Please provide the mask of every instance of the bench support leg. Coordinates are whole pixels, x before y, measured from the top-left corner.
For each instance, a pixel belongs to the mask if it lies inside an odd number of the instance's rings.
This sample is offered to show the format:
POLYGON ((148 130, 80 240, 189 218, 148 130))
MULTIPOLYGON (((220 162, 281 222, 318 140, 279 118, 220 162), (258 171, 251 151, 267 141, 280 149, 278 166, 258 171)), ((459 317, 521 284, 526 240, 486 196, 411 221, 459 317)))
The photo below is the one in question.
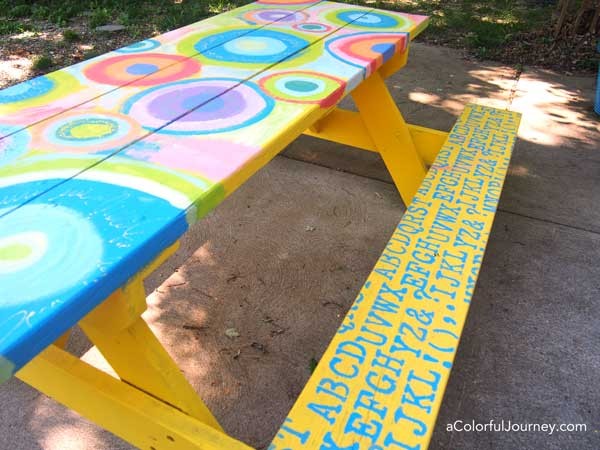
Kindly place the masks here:
POLYGON ((31 361, 16 374, 19 378, 65 405, 139 448, 151 450, 167 449, 188 450, 215 450, 219 449, 250 450, 248 446, 204 423, 128 384, 118 380, 71 355, 53 344, 31 361))

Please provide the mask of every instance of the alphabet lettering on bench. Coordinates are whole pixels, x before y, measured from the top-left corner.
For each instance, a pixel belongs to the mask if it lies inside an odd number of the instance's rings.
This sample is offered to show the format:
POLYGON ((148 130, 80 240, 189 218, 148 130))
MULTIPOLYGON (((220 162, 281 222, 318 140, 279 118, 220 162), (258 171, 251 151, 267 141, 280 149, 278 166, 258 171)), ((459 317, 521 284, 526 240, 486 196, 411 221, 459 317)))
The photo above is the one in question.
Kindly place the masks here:
POLYGON ((421 354, 421 349, 412 347, 406 342, 411 341, 423 342, 428 334, 426 328, 418 327, 417 332, 413 326, 405 322, 401 322, 399 329, 399 334, 394 339, 394 344, 390 345, 390 350, 392 353, 403 352, 409 352, 414 354, 418 358, 421 354))
POLYGON ((415 319, 420 323, 426 326, 430 325, 432 323, 434 316, 435 312, 429 312, 424 309, 422 309, 419 311, 413 308, 408 308, 406 311, 407 316, 411 317, 415 319))
POLYGON ((309 438, 311 433, 307 430, 308 431, 301 432, 297 430, 292 427, 292 421, 290 418, 286 418, 277 435, 278 439, 285 439, 287 434, 295 437, 302 444, 306 444, 309 438))
POLYGON ((368 416, 366 420, 360 412, 352 412, 349 417, 344 430, 345 434, 353 433, 363 437, 369 438, 374 444, 376 442, 383 428, 383 424, 379 421, 368 416))
POLYGON ((375 371, 371 371, 367 373, 365 380, 367 385, 367 386, 373 390, 373 391, 388 395, 395 391, 397 386, 395 378, 393 378, 386 374, 382 375, 375 371))
POLYGON ((399 377, 401 375, 402 369, 405 363, 405 360, 393 357, 384 353, 380 350, 377 350, 375 356, 372 361, 371 366, 381 368, 388 370, 393 373, 395 377, 399 377))
POLYGON ((329 378, 323 378, 319 383, 316 389, 317 394, 322 394, 330 395, 336 398, 342 402, 346 402, 350 391, 349 387, 345 383, 341 382, 337 382, 329 378))
POLYGON ((324 435, 322 443, 319 450, 359 450, 359 444, 354 442, 351 446, 343 447, 339 446, 334 440, 331 432, 328 432, 324 435))
POLYGON ((356 337, 356 341, 371 344, 375 346, 380 346, 384 345, 387 341, 387 337, 385 334, 379 333, 369 329, 365 324, 360 330, 361 333, 365 333, 371 336, 367 337, 363 334, 361 334, 356 337))
POLYGON ((342 408, 341 404, 335 406, 324 404, 320 404, 312 402, 307 405, 307 408, 316 414, 321 417, 331 425, 333 425, 337 419, 336 416, 341 412, 342 408))
POLYGON ((429 370, 429 372, 433 377, 432 381, 416 375, 414 370, 410 370, 402 399, 402 404, 406 404, 418 407, 428 414, 431 412, 431 407, 438 389, 441 377, 440 373, 429 370), (427 393, 423 394, 424 388, 427 393))

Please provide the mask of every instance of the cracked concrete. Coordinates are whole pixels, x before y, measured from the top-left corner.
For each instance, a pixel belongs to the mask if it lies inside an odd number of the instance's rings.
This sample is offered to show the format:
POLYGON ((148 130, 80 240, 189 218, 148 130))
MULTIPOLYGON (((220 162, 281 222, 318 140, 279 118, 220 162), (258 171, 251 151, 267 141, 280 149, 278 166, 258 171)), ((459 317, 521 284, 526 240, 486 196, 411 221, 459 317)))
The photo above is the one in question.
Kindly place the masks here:
MULTIPOLYGON (((592 110, 595 78, 572 77, 525 67, 520 77, 511 67, 465 60, 453 50, 414 43, 408 66, 387 82, 407 121, 448 131, 468 101, 522 111, 524 119, 472 305, 430 449, 600 449, 600 352, 600 308, 600 125, 592 110), (446 424, 459 420, 487 422, 492 419, 536 423, 586 423, 587 433, 447 433, 446 424)), ((148 279, 149 307, 145 317, 229 434, 265 449, 310 374, 310 361, 321 354, 388 239, 404 208, 378 155, 302 136, 186 236, 180 251, 148 279), (241 335, 231 340, 223 331, 234 327, 241 335)), ((14 379, 0 387, 0 449, 127 449, 131 447, 14 379)), ((78 331, 69 342, 69 349, 98 364, 103 362, 78 331)))

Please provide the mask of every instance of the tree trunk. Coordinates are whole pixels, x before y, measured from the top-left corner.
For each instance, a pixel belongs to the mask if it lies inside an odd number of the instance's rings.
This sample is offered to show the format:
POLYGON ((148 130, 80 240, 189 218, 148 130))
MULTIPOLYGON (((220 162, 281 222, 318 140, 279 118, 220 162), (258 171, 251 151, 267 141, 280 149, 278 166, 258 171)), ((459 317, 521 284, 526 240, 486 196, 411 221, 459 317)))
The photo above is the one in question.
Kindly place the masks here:
POLYGON ((565 24, 568 13, 572 0, 560 0, 558 4, 559 16, 556 24, 555 31, 555 38, 558 38, 562 31, 565 24))
POLYGON ((581 33, 589 33, 596 34, 598 31, 598 26, 600 22, 600 0, 582 0, 578 8, 575 7, 576 5, 573 0, 559 0, 557 7, 558 16, 556 21, 554 33, 555 40, 562 36, 569 37, 581 33))

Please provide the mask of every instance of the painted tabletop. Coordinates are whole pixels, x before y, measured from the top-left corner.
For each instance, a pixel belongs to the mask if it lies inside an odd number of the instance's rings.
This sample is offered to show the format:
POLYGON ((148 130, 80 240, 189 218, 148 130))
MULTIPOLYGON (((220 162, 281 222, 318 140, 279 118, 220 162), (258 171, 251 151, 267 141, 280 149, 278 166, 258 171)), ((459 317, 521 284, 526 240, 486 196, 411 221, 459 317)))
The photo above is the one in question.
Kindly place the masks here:
POLYGON ((409 43, 427 24, 427 18, 325 1, 263 0, 0 91, 0 382, 7 379, 184 234, 188 227, 206 214, 303 131, 310 119, 332 106, 391 57, 406 50, 409 43))

